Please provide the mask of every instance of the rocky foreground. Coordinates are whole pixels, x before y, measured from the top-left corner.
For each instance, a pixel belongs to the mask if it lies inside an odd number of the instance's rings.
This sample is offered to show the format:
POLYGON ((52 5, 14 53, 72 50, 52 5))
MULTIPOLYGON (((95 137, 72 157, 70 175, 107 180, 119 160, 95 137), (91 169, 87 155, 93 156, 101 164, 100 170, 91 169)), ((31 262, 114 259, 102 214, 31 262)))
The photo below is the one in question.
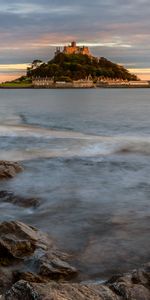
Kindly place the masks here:
POLYGON ((104 284, 93 284, 75 283, 78 273, 75 267, 70 265, 71 257, 66 254, 61 252, 53 245, 53 241, 45 234, 35 228, 18 221, 14 221, 10 222, 4 222, 0 224, 0 292, 2 300, 20 300, 18 299, 26 300, 30 299, 37 300, 86 300, 120 300, 124 299, 133 300, 146 300, 150 299, 150 263, 138 270, 135 270, 128 274, 115 276, 104 284))
MULTIPOLYGON (((78 281, 78 276, 79 272, 75 267, 71 265, 72 258, 67 254, 59 251, 55 246, 53 242, 48 235, 43 233, 35 228, 18 221, 13 221, 9 222, 4 222, 0 224, 0 300, 7 300, 81 300, 150 300, 150 263, 139 269, 126 274, 115 276, 104 284, 86 284, 78 281)), ((0 201, 7 202, 24 207, 40 205, 38 199, 31 198, 25 199, 6 191, 0 191, 0 201)), ((2 180, 14 177, 17 173, 23 170, 21 166, 17 163, 0 161, 0 178, 2 180)))

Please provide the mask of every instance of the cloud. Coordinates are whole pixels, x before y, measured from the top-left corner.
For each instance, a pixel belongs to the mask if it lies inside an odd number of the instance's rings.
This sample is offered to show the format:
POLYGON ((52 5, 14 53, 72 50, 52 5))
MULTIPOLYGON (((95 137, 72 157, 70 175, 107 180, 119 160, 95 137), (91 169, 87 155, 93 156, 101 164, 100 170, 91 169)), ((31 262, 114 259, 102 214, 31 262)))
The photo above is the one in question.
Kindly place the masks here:
POLYGON ((3 72, 7 71, 8 73, 8 69, 10 71, 17 71, 15 70, 19 71, 17 70, 23 71, 27 69, 28 65, 29 64, 1 64, 0 67, 0 72, 4 71, 3 72))
POLYGON ((46 61, 52 57, 54 50, 54 46, 59 44, 64 45, 75 39, 80 44, 88 45, 95 56, 105 56, 119 63, 129 64, 134 68, 139 66, 145 68, 150 60, 150 43, 149 45, 150 35, 149 31, 150 25, 150 6, 148 0, 136 0, 132 1, 126 0, 104 0, 106 1, 97 0, 93 1, 89 0, 76 0, 74 3, 69 0, 32 0, 28 1, 22 0, 18 1, 6 0, 0 0, 0 37, 1 41, 0 54, 0 64, 6 64, 27 63, 38 57, 46 61))
POLYGON ((0 82, 3 82, 13 80, 21 76, 26 74, 26 70, 28 66, 28 64, 0 64, 0 82))
MULTIPOLYGON (((87 42, 83 41, 83 42, 78 43, 78 46, 84 46, 82 45, 89 47, 102 47, 117 48, 115 47, 119 48, 117 47, 122 48, 131 48, 132 46, 128 44, 124 44, 120 42, 111 42, 107 43, 91 42, 87 42)), ((49 44, 49 46, 54 47, 62 47, 66 45, 66 43, 58 43, 56 44, 49 44)))
POLYGON ((63 15, 70 14, 74 14, 77 8, 78 7, 68 5, 66 6, 60 6, 50 5, 52 6, 39 4, 28 2, 30 3, 23 3, 17 2, 19 3, 3 3, 1 6, 1 13, 13 15, 13 14, 23 16, 21 15, 34 14, 32 15, 40 14, 38 15, 47 14, 54 14, 63 15))

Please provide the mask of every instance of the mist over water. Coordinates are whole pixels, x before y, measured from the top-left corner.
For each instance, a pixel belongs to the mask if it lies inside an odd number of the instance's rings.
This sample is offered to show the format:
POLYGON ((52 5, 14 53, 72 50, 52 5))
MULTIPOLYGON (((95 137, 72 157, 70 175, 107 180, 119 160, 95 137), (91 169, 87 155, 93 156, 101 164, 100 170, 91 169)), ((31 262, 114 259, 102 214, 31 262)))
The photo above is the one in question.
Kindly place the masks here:
POLYGON ((107 279, 111 274, 129 270, 150 260, 149 253, 150 242, 149 237, 150 207, 150 180, 148 175, 150 171, 150 106, 149 93, 148 89, 112 90, 95 89, 97 90, 0 90, 0 159, 12 160, 21 162, 26 170, 13 179, 0 183, 0 190, 7 190, 26 197, 37 197, 40 201, 40 207, 27 209, 4 203, 0 203, 0 221, 18 219, 38 227, 49 233, 59 247, 74 254, 75 264, 80 268, 83 279, 107 279))

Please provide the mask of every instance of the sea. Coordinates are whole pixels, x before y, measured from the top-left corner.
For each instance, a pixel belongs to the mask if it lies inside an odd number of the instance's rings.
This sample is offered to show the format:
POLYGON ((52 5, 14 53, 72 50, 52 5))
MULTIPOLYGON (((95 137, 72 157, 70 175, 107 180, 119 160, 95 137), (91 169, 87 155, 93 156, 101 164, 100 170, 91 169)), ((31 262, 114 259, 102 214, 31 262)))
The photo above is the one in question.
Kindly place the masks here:
POLYGON ((24 171, 12 179, 0 182, 0 191, 10 191, 19 196, 26 198, 37 198, 41 204, 37 207, 24 208, 10 203, 0 202, 0 221, 19 220, 47 232, 59 248, 71 254, 75 265, 79 270, 83 280, 105 280, 114 274, 125 272, 140 266, 150 260, 150 131, 150 96, 149 89, 81 89, 71 90, 31 89, 20 90, 0 89, 0 160, 18 161, 24 166, 24 171))

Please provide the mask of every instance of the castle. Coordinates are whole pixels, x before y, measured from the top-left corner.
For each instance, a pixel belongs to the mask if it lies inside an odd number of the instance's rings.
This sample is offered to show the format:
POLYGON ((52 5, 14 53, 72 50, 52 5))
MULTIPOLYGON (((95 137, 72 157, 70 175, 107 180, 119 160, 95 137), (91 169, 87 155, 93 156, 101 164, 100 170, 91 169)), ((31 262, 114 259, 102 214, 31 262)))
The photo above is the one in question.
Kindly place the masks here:
POLYGON ((62 52, 60 47, 58 47, 56 48, 55 55, 60 54, 58 53, 71 54, 78 54, 87 55, 91 57, 93 55, 90 52, 89 48, 84 46, 80 47, 81 46, 77 46, 76 42, 74 41, 70 44, 72 45, 64 46, 63 50, 62 52))

